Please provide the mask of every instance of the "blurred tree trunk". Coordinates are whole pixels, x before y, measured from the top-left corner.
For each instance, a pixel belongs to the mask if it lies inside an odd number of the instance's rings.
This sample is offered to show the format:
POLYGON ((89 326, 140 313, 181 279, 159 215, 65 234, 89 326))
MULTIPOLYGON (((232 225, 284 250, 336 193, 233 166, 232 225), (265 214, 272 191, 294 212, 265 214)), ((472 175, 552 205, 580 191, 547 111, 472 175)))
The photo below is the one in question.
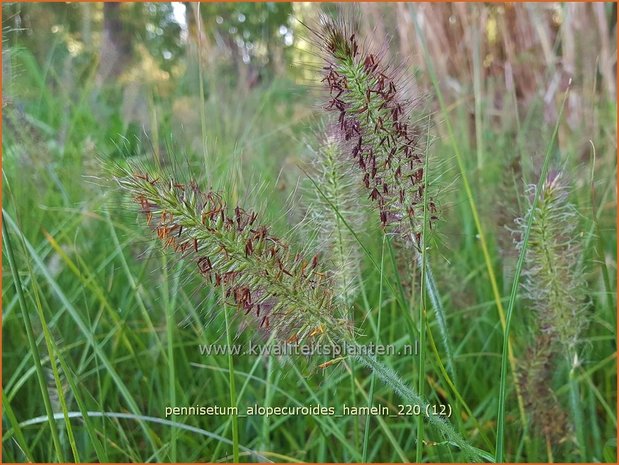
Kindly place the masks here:
POLYGON ((81 32, 82 40, 86 48, 90 49, 92 45, 92 7, 90 3, 80 3, 81 15, 82 15, 81 24, 81 32))
POLYGON ((103 83, 109 79, 116 79, 120 76, 131 60, 132 54, 132 36, 130 30, 124 24, 122 20, 121 7, 121 3, 109 3, 107 2, 103 4, 103 14, 104 16, 99 67, 97 77, 97 85, 100 87, 103 83))

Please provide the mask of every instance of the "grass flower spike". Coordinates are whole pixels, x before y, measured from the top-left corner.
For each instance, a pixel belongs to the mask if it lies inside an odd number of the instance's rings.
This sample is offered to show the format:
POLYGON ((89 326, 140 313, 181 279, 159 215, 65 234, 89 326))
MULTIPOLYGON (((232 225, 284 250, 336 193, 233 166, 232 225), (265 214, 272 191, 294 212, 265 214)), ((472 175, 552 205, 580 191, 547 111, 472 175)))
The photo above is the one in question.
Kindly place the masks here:
MULTIPOLYGON (((534 339, 520 367, 519 381, 527 409, 530 413, 532 424, 544 437, 550 452, 551 445, 562 441, 570 430, 567 416, 558 401, 552 387, 553 377, 561 360, 570 364, 572 371, 577 366, 578 350, 583 331, 586 327, 586 288, 580 263, 581 251, 577 238, 578 213, 573 205, 567 201, 567 193, 559 174, 551 174, 542 186, 537 207, 529 207, 527 215, 533 215, 528 245, 522 286, 533 314, 534 339)), ((527 224, 528 218, 517 220, 523 231, 527 224)), ((570 381, 570 389, 576 389, 576 385, 570 381)), ((572 404, 574 412, 579 408, 572 404)))
POLYGON ((231 210, 217 193, 211 191, 203 192, 193 182, 182 184, 172 180, 159 179, 152 175, 126 170, 117 180, 120 186, 131 194, 150 226, 165 245, 181 255, 194 261, 199 272, 213 285, 223 287, 227 298, 246 315, 251 314, 257 319, 260 326, 276 333, 287 341, 301 341, 311 337, 316 342, 332 332, 337 332, 339 337, 345 334, 347 324, 334 316, 333 310, 337 305, 325 281, 325 274, 320 270, 317 257, 306 259, 300 254, 293 254, 287 243, 271 234, 266 226, 257 223, 257 215, 237 207, 231 210))
MULTIPOLYGON (((409 239, 414 239, 416 245, 420 247, 424 213, 424 158, 427 145, 427 129, 418 99, 413 98, 411 86, 402 79, 401 71, 383 63, 379 54, 371 53, 360 46, 355 34, 344 22, 323 17, 320 29, 314 32, 322 48, 325 62, 323 82, 330 95, 325 109, 337 113, 339 127, 344 139, 349 145, 349 152, 363 174, 363 182, 372 200, 377 204, 382 225, 389 226, 409 239)), ((427 205, 431 222, 437 220, 435 203, 431 198, 427 205)))
POLYGON ((377 206, 382 226, 414 249, 419 268, 424 270, 424 284, 435 310, 447 361, 447 367, 453 379, 457 378, 454 365, 454 358, 446 323, 446 318, 429 263, 424 254, 426 238, 422 237, 438 219, 436 202, 425 192, 428 185, 426 152, 429 144, 428 127, 429 115, 424 111, 420 97, 416 97, 412 84, 404 78, 404 70, 384 63, 380 55, 360 46, 355 32, 341 19, 332 19, 322 16, 320 27, 313 32, 322 50, 324 61, 322 81, 329 94, 326 110, 337 113, 339 131, 354 162, 362 173, 362 181, 372 200, 377 206))
POLYGON ((360 230, 366 216, 359 199, 358 175, 351 169, 343 150, 340 138, 333 124, 327 124, 320 131, 318 147, 311 149, 312 154, 311 165, 314 177, 313 182, 309 182, 305 192, 309 205, 309 218, 316 229, 320 238, 319 250, 328 262, 334 293, 344 306, 350 306, 358 290, 357 283, 360 260, 360 255, 358 242, 342 219, 346 218, 346 223, 355 230, 360 230))
MULTIPOLYGON (((582 332, 586 326, 586 287, 580 263, 581 249, 577 240, 578 213, 573 205, 568 202, 566 189, 562 184, 561 174, 551 174, 543 185, 538 205, 535 209, 529 208, 528 215, 534 215, 528 246, 526 260, 526 268, 523 274, 523 287, 531 307, 534 311, 539 331, 547 336, 554 343, 569 361, 576 353, 582 332)), ((522 227, 526 226, 526 220, 517 221, 522 227)))
POLYGON ((520 367, 518 379, 525 403, 525 407, 530 416, 530 420, 534 429, 541 434, 548 444, 556 444, 565 439, 569 429, 568 417, 558 400, 552 387, 552 382, 557 363, 557 357, 553 351, 551 338, 543 334, 538 334, 534 342, 528 349, 520 367))

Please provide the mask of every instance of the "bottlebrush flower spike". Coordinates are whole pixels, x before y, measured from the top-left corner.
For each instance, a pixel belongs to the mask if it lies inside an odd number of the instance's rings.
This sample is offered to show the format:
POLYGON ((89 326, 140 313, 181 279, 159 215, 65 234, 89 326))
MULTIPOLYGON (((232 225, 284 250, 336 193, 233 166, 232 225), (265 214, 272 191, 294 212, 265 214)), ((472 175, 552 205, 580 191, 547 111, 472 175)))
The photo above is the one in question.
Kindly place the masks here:
POLYGON ((356 34, 343 19, 333 19, 323 16, 319 26, 313 32, 317 42, 321 48, 325 64, 322 81, 329 95, 325 109, 338 115, 338 127, 342 140, 347 143, 352 162, 362 173, 362 182, 370 198, 377 205, 382 226, 400 238, 415 251, 418 264, 425 269, 425 286, 435 309, 447 360, 447 370, 456 379, 453 357, 445 316, 429 264, 422 253, 428 241, 421 236, 438 220, 436 203, 425 190, 428 183, 426 169, 428 165, 426 154, 429 143, 428 130, 429 117, 411 83, 404 78, 404 69, 385 64, 381 55, 359 44, 356 34))
MULTIPOLYGON (((536 208, 529 205, 527 216, 516 221, 523 235, 528 223, 529 215, 533 215, 527 250, 522 286, 533 315, 534 338, 520 367, 518 379, 527 408, 531 414, 532 426, 543 434, 549 444, 557 443, 564 439, 570 430, 567 416, 558 402, 552 388, 552 381, 558 360, 562 357, 571 364, 578 351, 581 335, 586 326, 586 288, 580 263, 581 249, 577 241, 578 214, 574 206, 568 202, 566 189, 561 183, 561 175, 551 174, 543 185, 536 208)), ((534 194, 534 186, 529 193, 534 194)), ((519 242, 518 249, 524 246, 519 242)))
POLYGON ((518 378, 526 409, 530 413, 531 425, 551 444, 557 444, 566 438, 570 431, 569 419, 558 400, 552 388, 552 381, 556 370, 557 354, 553 353, 552 340, 548 335, 538 334, 537 338, 529 348, 519 367, 518 378))
MULTIPOLYGON (((365 47, 360 46, 356 36, 343 20, 322 17, 320 27, 313 32, 322 50, 325 63, 322 82, 330 94, 325 109, 337 113, 339 129, 344 140, 348 142, 350 154, 363 174, 363 182, 371 198, 378 206, 382 226, 392 226, 406 237, 414 239, 415 245, 420 246, 423 227, 424 207, 424 164, 427 145, 427 127, 419 100, 414 98, 410 83, 405 82, 401 70, 384 63, 380 54, 371 52, 365 47)), ((433 200, 429 199, 427 206, 430 225, 437 220, 437 209, 433 200)))
POLYGON ((115 179, 122 188, 130 193, 144 215, 147 223, 164 245, 187 259, 193 260, 198 270, 208 282, 224 288, 226 298, 246 315, 253 314, 261 327, 273 331, 284 340, 302 341, 311 336, 313 343, 336 334, 340 338, 346 335, 346 322, 336 319, 334 309, 337 305, 316 257, 307 259, 298 253, 294 253, 286 242, 270 233, 268 227, 258 223, 256 214, 237 207, 231 210, 217 193, 210 191, 202 192, 194 182, 183 184, 127 169, 115 179))
MULTIPOLYGON (((580 262, 581 249, 577 239, 578 214, 574 206, 568 202, 566 188, 561 184, 561 174, 551 174, 543 185, 537 208, 529 208, 527 215, 534 215, 531 232, 529 238, 522 286, 526 297, 534 311, 539 331, 547 335, 560 349, 569 361, 573 358, 582 333, 586 326, 586 287, 580 262)), ((525 228, 527 223, 526 218, 517 221, 521 228, 525 228)), ((523 245, 519 243, 518 248, 523 245)))
POLYGON ((358 232, 364 223, 365 215, 359 198, 361 193, 358 174, 352 170, 345 155, 337 129, 333 123, 328 123, 316 131, 319 143, 316 148, 311 147, 310 165, 313 171, 314 180, 307 182, 307 188, 303 190, 309 207, 308 216, 314 229, 318 231, 320 242, 318 250, 328 263, 336 298, 342 302, 342 308, 350 307, 357 293, 357 282, 360 263, 359 245, 349 227, 358 232))

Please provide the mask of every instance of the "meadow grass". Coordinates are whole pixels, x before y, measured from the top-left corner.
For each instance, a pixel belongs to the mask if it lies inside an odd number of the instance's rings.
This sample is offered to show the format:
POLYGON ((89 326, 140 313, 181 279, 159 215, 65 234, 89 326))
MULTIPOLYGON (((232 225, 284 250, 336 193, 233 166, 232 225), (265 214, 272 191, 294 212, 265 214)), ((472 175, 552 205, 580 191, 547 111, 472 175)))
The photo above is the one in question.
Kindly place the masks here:
MULTIPOLYGON (((304 173, 297 169, 314 99, 303 87, 283 79, 262 84, 240 102, 233 89, 196 97, 199 151, 174 123, 173 96, 157 96, 149 107, 159 141, 143 137, 138 145, 122 120, 119 89, 112 87, 93 96, 92 71, 87 66, 83 83, 67 90, 53 66, 39 64, 26 49, 11 51, 20 80, 10 84, 11 99, 3 111, 3 462, 44 461, 245 461, 464 461, 467 455, 444 441, 433 426, 416 417, 293 416, 240 418, 195 416, 165 418, 165 406, 217 405, 222 406, 387 405, 395 413, 402 400, 359 361, 318 369, 313 361, 200 354, 199 344, 256 342, 232 309, 218 304, 218 295, 191 272, 191 267, 158 250, 134 213, 125 211, 121 196, 105 178, 104 164, 116 162, 121 156, 152 157, 154 144, 161 160, 175 160, 201 182, 208 181, 233 201, 254 206, 283 235, 291 228, 289 196, 304 173)), ((424 266, 409 275, 398 261, 401 251, 382 234, 377 220, 354 232, 362 251, 361 278, 353 312, 360 329, 359 341, 403 345, 421 341, 418 356, 386 356, 379 360, 433 404, 450 404, 454 411, 449 421, 469 444, 486 452, 485 459, 547 461, 547 445, 528 428, 512 372, 518 358, 524 356, 528 310, 511 275, 502 272, 495 204, 503 174, 503 153, 514 148, 514 135, 487 125, 478 113, 474 143, 469 143, 468 102, 445 103, 437 75, 432 78, 439 103, 438 131, 447 133, 433 144, 429 153, 441 157, 441 172, 433 172, 448 189, 442 193, 444 212, 429 253, 421 259, 433 263, 437 300, 444 310, 446 327, 452 342, 453 374, 442 341, 440 321, 426 305, 424 266), (512 354, 506 343, 511 323, 512 354)), ((558 401, 575 405, 575 430, 554 452, 556 460, 616 462, 616 355, 615 106, 610 102, 600 102, 594 115, 603 123, 591 138, 597 157, 578 158, 582 134, 564 128, 555 147, 551 127, 538 128, 539 119, 533 110, 521 120, 517 141, 539 138, 538 147, 573 179, 570 197, 582 214, 582 243, 592 303, 581 365, 569 372, 562 366, 556 376, 558 401)), ((474 88, 476 109, 487 98, 474 88)), ((523 199, 524 185, 512 185, 523 199)), ((156 96, 156 87, 144 91, 156 96)))

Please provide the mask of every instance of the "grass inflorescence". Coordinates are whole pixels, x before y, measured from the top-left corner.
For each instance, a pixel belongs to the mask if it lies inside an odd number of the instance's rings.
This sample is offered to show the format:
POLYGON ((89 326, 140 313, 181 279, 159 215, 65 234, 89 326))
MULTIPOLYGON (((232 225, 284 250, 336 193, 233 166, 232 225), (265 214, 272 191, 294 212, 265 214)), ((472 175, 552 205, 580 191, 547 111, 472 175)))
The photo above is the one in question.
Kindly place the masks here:
POLYGON ((346 327, 345 320, 339 320, 334 311, 336 305, 325 275, 318 266, 318 257, 305 258, 301 253, 295 253, 285 241, 271 234, 268 227, 257 222, 258 216, 238 206, 231 210, 220 195, 213 191, 201 191, 195 182, 180 183, 173 179, 160 179, 146 173, 129 170, 116 177, 117 183, 133 197, 148 224, 163 243, 185 258, 191 258, 206 281, 225 290, 225 297, 246 315, 254 316, 261 327, 286 340, 302 341, 309 337, 317 339, 330 332, 345 333, 346 327))
POLYGON ((429 262, 425 257, 428 242, 425 237, 439 218, 436 202, 428 191, 429 165, 429 127, 430 115, 423 103, 424 98, 417 90, 411 80, 405 79, 405 68, 391 65, 368 46, 361 46, 353 28, 341 18, 334 19, 323 16, 313 33, 322 52, 324 61, 322 83, 328 94, 325 110, 336 113, 340 137, 347 145, 350 161, 362 174, 362 181, 370 199, 377 205, 381 224, 386 232, 412 250, 423 276, 424 292, 428 293, 436 314, 449 372, 453 381, 457 378, 452 345, 446 323, 446 317, 429 262))
MULTIPOLYGON (((579 240, 579 215, 574 205, 569 202, 567 189, 561 173, 552 173, 543 184, 537 206, 530 205, 527 214, 533 217, 532 225, 527 252, 522 286, 527 300, 535 315, 535 325, 552 343, 565 359, 570 360, 575 356, 588 320, 586 312, 588 306, 585 276, 581 258, 582 252, 579 240)), ((522 228, 526 223, 526 218, 517 222, 522 228)), ((523 246, 519 242, 518 249, 523 246)))
MULTIPOLYGON (((530 217, 531 227, 525 261, 522 286, 527 305, 531 312, 529 322, 533 335, 533 339, 522 362, 519 377, 523 395, 534 427, 546 440, 550 458, 552 457, 551 446, 566 440, 571 430, 567 415, 557 399, 553 386, 553 380, 558 368, 567 365, 571 368, 578 367, 582 335, 588 324, 587 310, 589 306, 578 231, 579 215, 574 205, 568 201, 568 191, 561 173, 555 172, 550 174, 542 185, 538 205, 533 205, 530 200, 526 218, 517 219, 522 234, 530 217)), ((537 188, 533 185, 529 190, 529 200, 537 188)), ((518 250, 522 248, 521 240, 517 245, 518 250)))
POLYGON ((329 262, 327 269, 332 278, 332 287, 336 298, 342 301, 344 307, 351 307, 359 291, 358 279, 361 263, 360 246, 352 231, 361 231, 367 218, 365 206, 360 198, 362 192, 358 174, 351 168, 346 151, 334 123, 325 123, 316 133, 317 144, 310 146, 311 156, 309 162, 315 183, 309 182, 304 190, 304 198, 308 211, 308 229, 314 230, 318 238, 317 252, 329 262))
MULTIPOLYGON (((424 213, 424 162, 427 151, 427 112, 423 112, 422 98, 415 94, 413 86, 404 80, 401 70, 384 63, 379 53, 374 53, 360 45, 355 30, 341 20, 322 17, 320 25, 314 34, 323 51, 325 65, 322 81, 329 94, 325 109, 336 113, 342 139, 348 143, 348 150, 353 161, 363 173, 363 184, 378 207, 381 225, 390 227, 409 240, 414 239, 416 246, 420 247, 424 213)), ((437 219, 437 207, 431 198, 428 203, 430 225, 437 219)))

